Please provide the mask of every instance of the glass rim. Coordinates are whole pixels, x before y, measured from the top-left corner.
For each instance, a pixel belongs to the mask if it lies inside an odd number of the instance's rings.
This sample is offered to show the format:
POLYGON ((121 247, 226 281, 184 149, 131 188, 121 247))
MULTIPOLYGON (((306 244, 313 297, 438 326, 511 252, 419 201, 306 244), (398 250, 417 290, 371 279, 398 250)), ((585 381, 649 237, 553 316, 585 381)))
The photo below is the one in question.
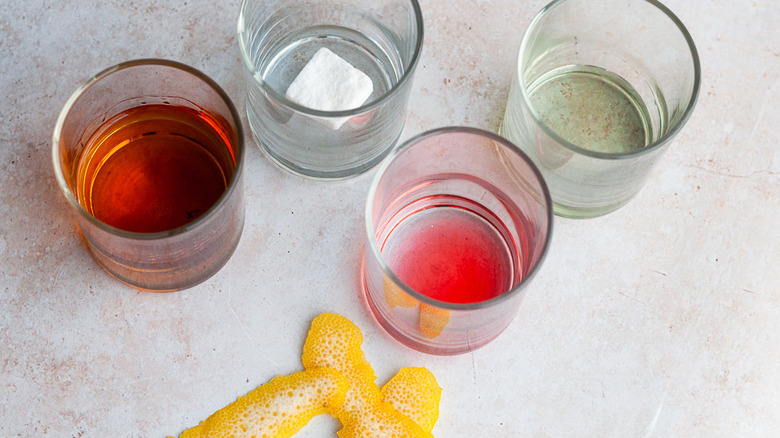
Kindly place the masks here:
POLYGON ((512 142, 496 134, 479 128, 455 126, 450 126, 433 129, 419 134, 411 138, 392 150, 379 166, 370 186, 367 198, 364 216, 367 244, 374 257, 378 262, 384 274, 388 277, 406 293, 421 302, 435 307, 449 310, 466 311, 493 307, 512 298, 522 290, 538 272, 549 250, 553 228, 553 203, 546 183, 539 169, 527 155, 512 142), (502 151, 508 150, 521 158, 529 167, 540 184, 545 204, 547 233, 538 258, 527 274, 516 285, 499 295, 487 300, 471 303, 453 303, 432 298, 413 289, 399 278, 387 264, 378 247, 372 216, 373 203, 379 183, 387 169, 398 155, 408 148, 428 138, 453 133, 464 133, 484 137, 494 141, 503 147, 502 151))
MULTIPOLYGON (((320 118, 336 118, 349 117, 362 114, 379 106, 399 92, 405 83, 410 81, 420 59, 423 44, 424 32, 422 13, 418 0, 408 0, 412 7, 414 14, 414 25, 417 32, 413 55, 408 67, 397 82, 379 98, 370 101, 354 109, 335 111, 327 111, 311 109, 291 101, 272 87, 264 80, 255 78, 253 73, 252 78, 258 81, 263 90, 279 102, 299 113, 320 118)), ((255 0, 242 0, 237 23, 237 33, 242 62, 245 68, 252 73, 256 72, 250 60, 249 54, 244 41, 241 37, 241 30, 244 25, 244 12, 248 3, 255 0)))
POLYGON ((211 78, 199 70, 180 62, 156 58, 142 58, 119 63, 103 70, 86 80, 70 95, 58 116, 52 138, 52 157, 55 176, 59 186, 69 204, 76 210, 78 214, 99 229, 113 235, 134 240, 157 240, 183 234, 195 228, 215 215, 235 190, 242 175, 245 150, 244 134, 240 118, 232 101, 224 90, 211 78), (188 223, 166 231, 147 233, 127 231, 107 224, 89 213, 78 201, 74 193, 65 179, 60 161, 61 141, 62 129, 71 110, 75 104, 89 88, 101 80, 115 73, 120 71, 142 66, 161 66, 183 71, 194 76, 202 81, 216 92, 227 106, 236 125, 237 143, 235 151, 235 170, 225 190, 215 204, 210 207, 206 212, 188 223))
POLYGON ((516 64, 517 74, 523 100, 535 122, 542 128, 545 133, 558 143, 575 153, 599 159, 610 160, 626 159, 643 155, 655 150, 667 143, 679 132, 689 119, 697 102, 701 83, 701 69, 698 51, 690 34, 680 19, 668 8, 657 0, 641 0, 654 6, 671 20, 676 26, 687 43, 690 53, 693 66, 694 80, 691 96, 682 116, 674 126, 658 138, 644 147, 637 150, 627 152, 611 153, 595 151, 583 148, 562 138, 547 125, 542 120, 535 108, 531 103, 521 68, 521 63, 528 48, 531 34, 538 26, 539 23, 552 9, 570 0, 553 0, 542 9, 534 18, 524 33, 521 42, 516 64))

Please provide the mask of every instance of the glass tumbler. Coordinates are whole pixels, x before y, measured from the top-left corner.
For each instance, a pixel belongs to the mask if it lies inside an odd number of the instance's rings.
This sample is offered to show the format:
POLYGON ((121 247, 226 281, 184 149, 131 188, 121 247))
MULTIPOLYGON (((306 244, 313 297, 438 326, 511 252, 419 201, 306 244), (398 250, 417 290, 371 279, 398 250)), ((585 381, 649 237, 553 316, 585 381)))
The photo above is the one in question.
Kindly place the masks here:
POLYGON ((334 179, 350 177, 370 169, 382 159, 396 143, 404 126, 408 97, 423 41, 423 23, 419 5, 416 0, 380 0, 369 2, 358 0, 321 0, 317 1, 283 0, 243 0, 237 28, 246 81, 247 94, 246 111, 255 140, 268 157, 288 171, 313 178, 334 179), (321 111, 301 106, 285 97, 288 88, 317 51, 326 48, 370 78, 373 85, 372 93, 361 107, 340 111, 321 111))
POLYGON ((653 167, 661 158, 671 141, 690 117, 700 88, 700 66, 697 51, 691 37, 679 19, 663 5, 653 0, 557 0, 545 7, 533 21, 522 40, 518 56, 516 73, 511 86, 501 133, 522 148, 539 167, 549 186, 556 215, 578 218, 594 217, 614 211, 624 205, 641 189, 653 167))
POLYGON ((143 59, 123 63, 104 70, 81 85, 69 99, 61 112, 53 134, 53 162, 56 179, 67 201, 76 214, 77 222, 95 259, 109 273, 124 283, 143 290, 166 291, 188 288, 208 279, 227 262, 238 244, 244 225, 243 177, 244 143, 239 116, 227 95, 215 82, 201 72, 180 63, 154 59, 143 59))
POLYGON ((537 168, 520 149, 497 135, 471 128, 450 127, 421 134, 393 150, 381 165, 369 191, 366 209, 366 242, 362 275, 365 295, 369 307, 380 324, 401 343, 423 352, 442 355, 460 354, 479 348, 498 336, 513 319, 529 282, 539 268, 549 246, 553 214, 548 190, 537 168))

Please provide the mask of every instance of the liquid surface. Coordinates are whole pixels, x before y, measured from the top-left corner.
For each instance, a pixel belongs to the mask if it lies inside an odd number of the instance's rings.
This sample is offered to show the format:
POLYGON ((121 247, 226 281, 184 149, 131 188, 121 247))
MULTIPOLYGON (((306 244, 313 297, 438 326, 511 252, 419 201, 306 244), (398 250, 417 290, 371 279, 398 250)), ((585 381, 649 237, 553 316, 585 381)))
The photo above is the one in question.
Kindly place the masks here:
POLYGON ((399 224, 388 238, 382 252, 389 266, 401 280, 415 290, 432 298, 451 303, 474 303, 491 299, 509 290, 513 277, 512 258, 506 243, 501 234, 489 221, 466 209, 456 207, 440 206, 418 211, 399 224))
POLYGON ((356 31, 342 27, 328 26, 315 26, 303 30, 286 38, 280 45, 278 51, 268 64, 261 70, 263 79, 280 94, 284 95, 289 86, 318 50, 322 48, 328 49, 365 74, 371 79, 374 88, 366 103, 376 100, 388 92, 401 75, 400 67, 366 36, 356 31))
MULTIPOLYGON (((338 129, 332 129, 328 124, 279 103, 268 95, 264 83, 283 96, 296 77, 317 51, 325 47, 367 75, 372 80, 373 90, 365 104, 372 102, 385 95, 400 79, 403 73, 403 65, 398 51, 388 38, 381 37, 382 33, 373 33, 380 38, 372 39, 362 33, 345 27, 319 25, 303 28, 277 38, 262 38, 258 35, 243 35, 248 40, 247 51, 250 58, 252 78, 247 82, 247 118, 258 145, 278 164, 294 172, 319 178, 341 178, 354 175, 372 167, 387 154, 400 135, 404 120, 395 109, 404 102, 399 98, 391 99, 393 103, 389 109, 362 113, 351 118, 338 129)), ((328 5, 306 5, 318 13, 330 14, 328 5)))
POLYGON ((541 78, 529 87, 531 102, 544 123, 564 140, 588 150, 609 153, 621 153, 634 151, 645 147, 648 143, 648 129, 641 102, 633 88, 621 78, 605 70, 582 66, 574 66, 553 72, 541 78))
POLYGON ((216 128, 219 124, 206 114, 184 107, 172 105, 148 105, 127 110, 105 122, 90 139, 80 161, 77 176, 77 197, 88 212, 106 224, 127 231, 145 233, 166 231, 185 225, 204 213, 215 204, 226 189, 235 167, 227 136, 216 128))

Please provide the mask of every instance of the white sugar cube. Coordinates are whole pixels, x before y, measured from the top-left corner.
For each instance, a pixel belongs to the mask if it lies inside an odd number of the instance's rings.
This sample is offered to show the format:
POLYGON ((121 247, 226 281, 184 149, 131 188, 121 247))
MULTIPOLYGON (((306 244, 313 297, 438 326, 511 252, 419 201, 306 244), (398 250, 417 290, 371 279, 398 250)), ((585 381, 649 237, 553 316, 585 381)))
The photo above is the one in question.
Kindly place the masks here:
MULTIPOLYGON (((308 108, 323 111, 340 111, 358 108, 369 98, 373 91, 373 82, 367 75, 331 51, 326 48, 320 48, 304 67, 286 91, 286 99, 308 108)), ((340 128, 349 118, 326 118, 316 117, 315 119, 327 125, 335 130, 340 128)))

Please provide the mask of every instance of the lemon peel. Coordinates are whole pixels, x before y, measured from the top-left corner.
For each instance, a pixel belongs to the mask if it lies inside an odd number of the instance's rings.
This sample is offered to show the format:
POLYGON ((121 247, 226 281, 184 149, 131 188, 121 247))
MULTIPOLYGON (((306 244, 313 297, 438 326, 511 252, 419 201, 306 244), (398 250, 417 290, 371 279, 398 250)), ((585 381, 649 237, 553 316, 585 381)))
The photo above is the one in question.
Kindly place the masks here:
POLYGON ((407 293, 386 274, 383 278, 383 285, 384 297, 390 308, 401 307, 408 308, 419 307, 419 331, 431 339, 438 337, 449 322, 450 316, 450 311, 446 309, 442 309, 433 307, 417 300, 407 293))
POLYGON ((333 409, 332 413, 337 417, 348 416, 352 412, 357 411, 360 407, 377 403, 381 400, 379 389, 375 383, 376 377, 372 368, 366 359, 361 348, 363 337, 358 327, 353 324, 350 320, 337 314, 326 313, 316 317, 313 321, 303 348, 302 362, 305 369, 312 369, 322 367, 330 367, 339 371, 348 381, 350 386, 347 391, 344 404, 339 408, 333 409))
POLYGON ((424 430, 420 426, 404 415, 396 410, 390 403, 380 402, 366 409, 355 421, 345 424, 343 428, 337 433, 340 438, 433 438, 432 434, 424 430))
POLYGON ((442 390, 432 373, 426 367, 416 367, 414 368, 403 368, 381 388, 382 400, 391 404, 394 408, 408 417, 420 426, 426 431, 431 432, 439 416, 439 406, 442 390))
POLYGON ((331 368, 318 368, 298 372, 285 376, 276 377, 216 412, 195 427, 184 431, 179 438, 231 438, 248 437, 267 438, 287 438, 293 436, 315 416, 339 406, 343 403, 349 385, 346 379, 337 371, 331 368))
POLYGON ((376 377, 361 348, 363 337, 358 327, 340 314, 326 313, 314 318, 303 349, 302 361, 305 369, 314 369, 318 367, 331 367, 342 373, 349 383, 344 403, 330 411, 342 422, 343 428, 337 434, 342 438, 374 438, 391 437, 396 438, 433 437, 428 431, 397 410, 390 403, 382 402, 380 388, 375 384, 376 377))
POLYGON ((393 308, 398 306, 406 308, 410 308, 415 307, 419 302, 408 294, 388 276, 384 274, 383 279, 383 288, 385 299, 390 307, 393 308))
POLYGON ((423 334, 432 339, 438 337, 447 325, 449 323, 450 315, 450 311, 447 309, 437 308, 421 302, 420 308, 419 323, 419 329, 423 334))

